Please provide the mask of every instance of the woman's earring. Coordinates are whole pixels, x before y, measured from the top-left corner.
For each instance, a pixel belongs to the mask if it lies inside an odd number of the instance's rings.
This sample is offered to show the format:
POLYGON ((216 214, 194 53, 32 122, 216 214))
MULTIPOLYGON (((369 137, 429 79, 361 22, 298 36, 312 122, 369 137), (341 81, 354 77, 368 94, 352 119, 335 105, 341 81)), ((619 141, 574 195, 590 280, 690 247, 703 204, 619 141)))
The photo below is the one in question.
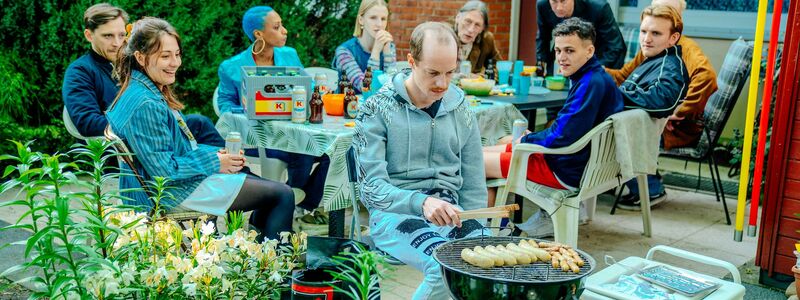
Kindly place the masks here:
POLYGON ((263 39, 259 37, 260 38, 256 38, 256 40, 253 45, 253 49, 251 50, 253 55, 257 55, 261 53, 264 49, 266 45, 266 43, 263 39), (259 41, 261 42, 261 46, 259 50, 256 50, 259 41))

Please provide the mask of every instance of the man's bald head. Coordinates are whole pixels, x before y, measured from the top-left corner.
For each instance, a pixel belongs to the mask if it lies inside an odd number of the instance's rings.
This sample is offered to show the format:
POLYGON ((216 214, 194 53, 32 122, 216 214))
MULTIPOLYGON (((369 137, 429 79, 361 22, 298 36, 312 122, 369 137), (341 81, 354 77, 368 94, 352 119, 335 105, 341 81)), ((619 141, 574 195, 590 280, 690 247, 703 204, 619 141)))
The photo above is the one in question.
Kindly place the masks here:
POLYGON ((457 58, 458 49, 457 36, 451 27, 441 22, 426 22, 417 26, 412 33, 410 43, 410 49, 412 58, 418 61, 422 60, 423 51, 428 52, 433 49, 452 51, 457 58))

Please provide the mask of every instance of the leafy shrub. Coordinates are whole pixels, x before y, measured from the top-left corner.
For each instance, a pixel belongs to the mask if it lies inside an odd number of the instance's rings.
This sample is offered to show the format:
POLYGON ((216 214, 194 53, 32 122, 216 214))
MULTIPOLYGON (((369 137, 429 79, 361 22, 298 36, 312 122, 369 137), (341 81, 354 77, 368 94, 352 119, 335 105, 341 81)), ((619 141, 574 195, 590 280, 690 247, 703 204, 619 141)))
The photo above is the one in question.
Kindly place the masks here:
MULTIPOLYGON (((237 213, 235 222, 229 222, 228 235, 217 235, 214 224, 201 218, 197 223, 191 222, 186 229, 181 229, 175 221, 161 217, 160 212, 136 213, 129 206, 120 205, 120 190, 104 190, 103 186, 119 177, 120 173, 108 173, 107 160, 116 158, 111 153, 111 143, 96 139, 88 140, 86 147, 77 148, 66 154, 49 155, 31 151, 29 145, 16 142, 14 154, 0 155, 0 159, 12 162, 1 174, 7 181, 0 186, 0 194, 14 194, 15 199, 2 203, 0 207, 22 207, 22 213, 15 224, 2 229, 21 229, 31 231, 31 236, 19 243, 25 246, 25 261, 4 271, 0 277, 26 270, 36 275, 20 280, 34 283, 31 298, 39 299, 277 299, 282 291, 288 289, 286 281, 292 270, 302 266, 300 259, 305 252, 305 234, 281 233, 283 241, 269 240, 259 243, 254 241, 258 233, 235 227, 244 224, 242 215, 237 213), (75 163, 62 163, 64 156, 71 156, 75 163)), ((153 201, 158 203, 169 181, 163 178, 156 178, 153 201)))

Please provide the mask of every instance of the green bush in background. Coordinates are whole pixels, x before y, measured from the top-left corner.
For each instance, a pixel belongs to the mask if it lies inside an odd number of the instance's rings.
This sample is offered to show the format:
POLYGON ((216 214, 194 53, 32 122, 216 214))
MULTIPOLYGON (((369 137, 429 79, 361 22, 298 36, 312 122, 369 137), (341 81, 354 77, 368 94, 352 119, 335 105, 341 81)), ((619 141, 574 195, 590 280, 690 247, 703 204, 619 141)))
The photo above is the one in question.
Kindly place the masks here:
MULTIPOLYGON (((218 82, 217 68, 223 60, 247 48, 249 41, 242 31, 241 18, 246 9, 255 5, 270 5, 280 14, 289 33, 287 45, 296 48, 305 66, 329 66, 336 46, 351 37, 359 0, 299 0, 258 2, 235 0, 183 0, 161 1, 120 0, 109 2, 125 9, 133 20, 146 16, 162 17, 175 26, 183 41, 183 64, 179 72, 176 88, 179 99, 187 105, 186 113, 200 113, 216 119, 210 100, 218 82)), ((15 139, 21 140, 38 139, 34 150, 49 153, 64 152, 73 141, 61 123, 62 100, 61 87, 64 71, 71 61, 89 51, 90 46, 83 36, 82 16, 85 9, 100 1, 0 0, 0 92, 0 140, 15 139)), ((3 142, 0 146, 0 153, 10 153, 9 143, 3 142)))

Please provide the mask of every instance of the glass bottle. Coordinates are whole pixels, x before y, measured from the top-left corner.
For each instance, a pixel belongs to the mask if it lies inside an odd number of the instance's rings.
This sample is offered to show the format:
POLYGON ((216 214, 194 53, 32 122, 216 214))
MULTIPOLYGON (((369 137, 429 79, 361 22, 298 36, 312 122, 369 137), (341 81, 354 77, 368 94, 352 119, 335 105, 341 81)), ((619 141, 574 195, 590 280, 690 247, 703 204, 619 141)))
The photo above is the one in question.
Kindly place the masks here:
POLYGON ((495 80, 495 75, 496 73, 493 59, 488 59, 488 61, 484 74, 486 79, 489 80, 495 80))
POLYGON ((343 114, 345 119, 353 119, 356 117, 358 110, 358 100, 353 89, 348 89, 345 96, 343 103, 343 114))
POLYGON ((341 70, 338 85, 338 93, 343 94, 345 93, 345 89, 349 83, 349 81, 345 72, 341 70))
POLYGON ((323 102, 319 92, 319 86, 315 86, 313 94, 312 92, 311 100, 308 106, 310 111, 309 123, 315 124, 319 124, 323 123, 323 102))
POLYGON ((365 71, 364 78, 362 82, 362 94, 369 92, 372 80, 372 75, 373 77, 372 71, 370 66, 367 66, 366 70, 365 71))

